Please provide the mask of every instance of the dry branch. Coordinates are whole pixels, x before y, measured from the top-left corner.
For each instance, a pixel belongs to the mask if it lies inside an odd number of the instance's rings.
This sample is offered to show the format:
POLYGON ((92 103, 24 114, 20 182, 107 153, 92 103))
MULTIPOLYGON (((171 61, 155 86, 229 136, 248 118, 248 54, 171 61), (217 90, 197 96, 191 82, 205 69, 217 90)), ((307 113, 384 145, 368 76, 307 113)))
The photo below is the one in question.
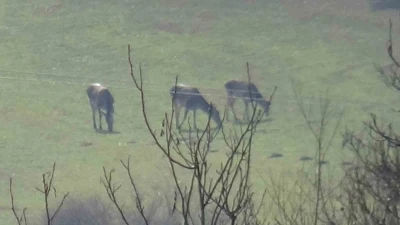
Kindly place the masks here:
MULTIPOLYGON (((253 109, 252 116, 247 126, 240 128, 240 132, 230 130, 228 135, 223 126, 215 131, 211 131, 210 125, 211 117, 210 111, 205 130, 201 131, 197 130, 194 135, 190 131, 187 136, 180 131, 176 132, 173 128, 174 109, 171 101, 171 114, 166 113, 161 123, 161 129, 159 136, 150 123, 150 119, 147 114, 145 88, 143 84, 143 73, 141 64, 139 64, 139 74, 135 75, 131 58, 131 48, 128 44, 128 59, 130 70, 130 75, 141 97, 141 105, 144 121, 152 138, 168 161, 172 179, 176 188, 172 211, 181 213, 183 225, 201 224, 202 225, 209 224, 213 225, 220 224, 223 216, 227 216, 231 224, 262 224, 258 218, 261 205, 256 208, 253 198, 254 194, 251 189, 250 173, 252 141, 259 123, 262 118, 262 114, 256 110, 256 106, 252 103, 253 109), (208 160, 210 150, 213 142, 221 129, 226 146, 229 150, 226 158, 216 171, 216 176, 211 176, 212 166, 208 160), (191 173, 190 178, 186 183, 181 182, 181 170, 191 173), (180 138, 184 140, 182 146, 180 138)), ((103 183, 109 196, 127 225, 125 213, 115 195, 119 188, 112 179, 112 172, 107 174, 105 168, 103 183)), ((144 207, 133 177, 130 172, 129 157, 127 163, 121 162, 127 173, 136 198, 136 207, 147 225, 148 219, 144 212, 144 207)), ((250 80, 250 68, 247 62, 247 75, 250 80)), ((178 77, 175 78, 175 87, 178 82, 178 77)), ((188 118, 189 130, 191 131, 191 126, 188 118)))

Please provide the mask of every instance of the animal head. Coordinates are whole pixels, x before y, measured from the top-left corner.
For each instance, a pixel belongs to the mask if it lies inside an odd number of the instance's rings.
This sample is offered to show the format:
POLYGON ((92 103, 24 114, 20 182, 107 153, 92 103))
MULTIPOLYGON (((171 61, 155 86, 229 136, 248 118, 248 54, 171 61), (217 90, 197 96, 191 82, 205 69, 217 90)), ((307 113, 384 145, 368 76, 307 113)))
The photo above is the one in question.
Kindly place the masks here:
POLYGON ((106 103, 107 111, 106 113, 103 113, 105 117, 106 122, 108 126, 108 130, 109 132, 113 132, 114 114, 114 108, 113 103, 114 105, 114 99, 110 92, 107 89, 108 97, 108 103, 106 103))
POLYGON ((217 110, 215 106, 214 107, 212 103, 211 103, 209 108, 211 115, 211 119, 217 124, 218 128, 222 127, 222 122, 219 111, 217 110))
POLYGON ((114 110, 110 111, 107 113, 102 112, 105 117, 106 122, 108 127, 108 131, 111 132, 113 132, 114 115, 113 111, 114 110))
POLYGON ((270 101, 263 99, 258 102, 260 106, 261 106, 264 111, 265 116, 269 116, 269 110, 271 103, 270 101))
POLYGON ((275 86, 273 93, 271 95, 269 100, 267 100, 263 99, 258 102, 262 107, 264 111, 265 116, 269 116, 270 104, 271 106, 273 96, 276 90, 277 90, 277 86, 275 86))
POLYGON ((107 113, 105 113, 105 117, 108 127, 108 131, 111 132, 113 131, 114 115, 114 102, 115 102, 113 97, 108 89, 106 89, 105 94, 106 92, 105 97, 106 95, 108 100, 106 102, 107 113))

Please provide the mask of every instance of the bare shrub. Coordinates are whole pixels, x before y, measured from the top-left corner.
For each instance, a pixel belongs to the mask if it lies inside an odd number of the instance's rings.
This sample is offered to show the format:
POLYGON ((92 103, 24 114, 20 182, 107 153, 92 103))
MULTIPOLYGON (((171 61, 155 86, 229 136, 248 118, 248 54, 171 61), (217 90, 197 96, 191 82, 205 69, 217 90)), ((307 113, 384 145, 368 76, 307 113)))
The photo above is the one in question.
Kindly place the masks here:
POLYGON ((82 198, 71 198, 66 201, 63 208, 59 213, 57 217, 52 224, 55 225, 105 225, 118 224, 114 222, 120 218, 113 214, 112 211, 108 205, 98 197, 82 198))
MULTIPOLYGON (((175 130, 173 125, 174 109, 171 100, 171 114, 166 113, 160 124, 159 132, 153 127, 147 112, 146 93, 143 81, 143 70, 139 63, 139 74, 135 76, 130 54, 130 46, 128 46, 128 58, 131 74, 134 84, 140 95, 143 118, 150 134, 161 152, 167 159, 175 189, 172 209, 169 215, 178 214, 183 225, 199 224, 203 225, 208 224, 212 225, 221 224, 263 224, 259 213, 263 202, 264 194, 260 200, 260 204, 256 204, 250 178, 250 171, 252 148, 252 139, 256 132, 256 128, 263 116, 262 110, 257 110, 256 104, 252 101, 253 112, 246 126, 241 126, 240 130, 234 129, 228 131, 222 126, 213 131, 210 127, 211 111, 206 125, 206 129, 202 131, 197 130, 193 132, 188 118, 189 133, 184 133, 179 130, 175 130), (226 149, 220 149, 227 152, 226 157, 221 160, 221 164, 216 166, 211 164, 208 159, 211 148, 218 134, 221 134, 225 143, 226 149)), ((126 225, 133 224, 127 216, 127 212, 122 206, 117 193, 120 188, 113 179, 113 170, 104 169, 102 182, 109 197, 126 225)), ((147 215, 148 211, 142 203, 142 198, 130 170, 129 157, 127 161, 121 161, 131 185, 135 198, 136 208, 146 225, 153 223, 147 215)), ((175 79, 175 87, 178 82, 178 78, 175 79)), ((174 93, 172 100, 177 93, 174 93)))
MULTIPOLYGON (((45 220, 44 224, 53 225, 54 220, 60 211, 63 206, 65 201, 69 194, 69 192, 65 193, 55 208, 51 209, 49 205, 50 203, 50 199, 54 194, 54 198, 57 198, 57 190, 54 184, 54 178, 56 163, 53 163, 52 171, 42 174, 42 188, 36 187, 35 189, 42 194, 43 197, 45 220)), ((23 225, 21 224, 27 225, 28 222, 26 214, 27 208, 25 207, 20 215, 17 211, 15 204, 13 189, 12 184, 12 178, 10 178, 9 185, 9 190, 11 201, 11 210, 16 220, 18 225, 23 225)))
MULTIPOLYGON (((317 143, 315 159, 316 171, 314 177, 299 173, 291 186, 282 180, 269 182, 268 192, 279 212, 275 220, 276 224, 326 224, 333 225, 337 224, 358 225, 400 225, 399 209, 400 197, 400 137, 393 124, 385 125, 379 122, 377 115, 371 113, 371 121, 364 121, 364 129, 360 132, 346 130, 343 135, 342 147, 347 147, 354 155, 353 162, 344 168, 344 178, 335 184, 327 184, 328 179, 324 179, 322 167, 320 163, 325 154, 325 149, 330 146, 331 138, 325 138, 329 102, 321 101, 320 108, 321 116, 314 125, 311 121, 308 112, 295 93, 301 112, 317 143)), ((392 62, 389 66, 383 67, 375 66, 386 85, 396 90, 400 90, 400 64, 394 56, 392 40, 392 24, 390 20, 389 39, 386 46, 388 54, 392 62)))
MULTIPOLYGON (((392 124, 384 125, 378 122, 378 116, 371 113, 371 120, 364 122, 364 130, 360 133, 348 130, 343 135, 343 144, 354 153, 355 157, 354 165, 346 170, 345 183, 342 194, 339 199, 343 207, 343 216, 348 224, 382 224, 393 225, 400 224, 399 210, 400 192, 400 140, 399 135, 392 124)), ((392 23, 390 20, 389 39, 386 46, 389 57, 392 61, 389 67, 385 68, 381 67, 376 67, 386 85, 400 91, 399 83, 400 79, 399 72, 400 65, 393 53, 392 34, 392 23)))
POLYGON ((336 110, 330 106, 330 101, 325 97, 320 97, 317 111, 312 105, 308 106, 302 100, 298 89, 292 80, 292 86, 299 109, 307 127, 315 141, 314 173, 310 173, 305 170, 300 169, 291 179, 283 178, 275 179, 272 177, 265 181, 267 187, 267 191, 274 205, 278 212, 274 219, 276 224, 304 225, 313 224, 329 224, 336 220, 337 201, 335 201, 335 195, 338 191, 340 182, 336 182, 332 177, 327 176, 328 174, 324 169, 324 164, 326 164, 326 154, 332 147, 332 142, 338 130, 343 114, 343 109, 339 112, 337 122, 333 123, 334 117, 336 110))

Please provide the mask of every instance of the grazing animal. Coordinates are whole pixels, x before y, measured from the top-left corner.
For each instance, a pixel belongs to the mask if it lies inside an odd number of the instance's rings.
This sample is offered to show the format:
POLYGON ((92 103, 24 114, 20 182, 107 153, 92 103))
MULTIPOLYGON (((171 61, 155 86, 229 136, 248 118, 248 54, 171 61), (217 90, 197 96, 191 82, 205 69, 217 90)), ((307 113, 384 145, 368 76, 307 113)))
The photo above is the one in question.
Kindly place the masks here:
POLYGON ((112 95, 108 89, 100 84, 96 83, 89 85, 86 91, 90 104, 92 110, 93 128, 97 129, 95 116, 95 112, 97 109, 99 116, 99 127, 101 131, 102 129, 102 125, 101 121, 102 119, 102 115, 104 115, 106 121, 108 126, 108 131, 111 132, 113 131, 114 115, 114 99, 112 95), (105 112, 103 111, 101 110, 105 110, 105 112))
MULTIPOLYGON (((258 89, 253 83, 244 81, 240 81, 235 79, 225 82, 224 86, 226 90, 227 94, 227 105, 232 111, 236 121, 238 120, 236 113, 234 109, 234 104, 237 98, 242 99, 245 105, 245 113, 243 117, 244 120, 249 120, 248 104, 253 100, 254 102, 262 107, 266 116, 268 116, 272 98, 278 86, 275 86, 274 90, 269 100, 265 100, 261 94, 258 89)), ((225 118, 229 121, 228 113, 225 118)))
POLYGON ((193 111, 194 128, 197 129, 196 120, 196 111, 200 110, 209 114, 211 110, 211 119, 214 120, 219 129, 223 125, 218 111, 213 105, 208 103, 197 88, 182 84, 175 85, 170 90, 170 94, 172 98, 173 104, 175 111, 175 115, 176 125, 177 129, 180 129, 183 123, 186 119, 187 115, 189 111, 193 111), (182 108, 185 108, 184 117, 181 124, 179 122, 179 115, 182 108))

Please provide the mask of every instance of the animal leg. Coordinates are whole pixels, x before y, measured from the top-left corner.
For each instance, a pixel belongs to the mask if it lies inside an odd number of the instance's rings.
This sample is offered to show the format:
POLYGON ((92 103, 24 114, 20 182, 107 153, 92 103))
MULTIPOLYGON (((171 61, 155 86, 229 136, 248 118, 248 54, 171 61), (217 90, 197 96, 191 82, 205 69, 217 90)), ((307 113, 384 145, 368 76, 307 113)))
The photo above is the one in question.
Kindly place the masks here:
POLYGON ((95 111, 92 107, 92 113, 93 127, 95 129, 97 129, 96 123, 95 112, 95 111))
POLYGON ((232 103, 231 104, 232 99, 231 101, 232 98, 229 96, 228 95, 227 101, 225 113, 225 117, 227 121, 231 121, 229 119, 229 114, 228 110, 230 107, 232 103))
POLYGON ((193 113, 193 117, 194 129, 197 130, 196 119, 196 111, 198 110, 194 110, 193 113))
POLYGON ((249 115, 248 106, 249 102, 247 101, 243 102, 245 103, 245 113, 244 114, 246 115, 243 115, 243 120, 247 120, 245 121, 249 120, 249 115))
POLYGON ((187 117, 187 115, 189 111, 187 108, 185 108, 184 117, 181 124, 180 124, 178 129, 180 129, 182 125, 185 121, 187 117))
POLYGON ((101 122, 102 118, 102 113, 100 108, 98 108, 99 118, 99 129, 102 130, 102 124, 101 122))
POLYGON ((178 130, 180 126, 179 125, 179 117, 181 109, 181 107, 180 107, 176 104, 174 104, 175 113, 175 117, 176 127, 178 130))
MULTIPOLYGON (((231 110, 234 116, 235 121, 238 121, 238 119, 234 108, 234 104, 236 100, 235 98, 231 97, 229 98, 228 99, 228 106, 231 110)), ((228 118, 229 112, 227 112, 226 119, 227 117, 227 121, 229 121, 228 118)))

